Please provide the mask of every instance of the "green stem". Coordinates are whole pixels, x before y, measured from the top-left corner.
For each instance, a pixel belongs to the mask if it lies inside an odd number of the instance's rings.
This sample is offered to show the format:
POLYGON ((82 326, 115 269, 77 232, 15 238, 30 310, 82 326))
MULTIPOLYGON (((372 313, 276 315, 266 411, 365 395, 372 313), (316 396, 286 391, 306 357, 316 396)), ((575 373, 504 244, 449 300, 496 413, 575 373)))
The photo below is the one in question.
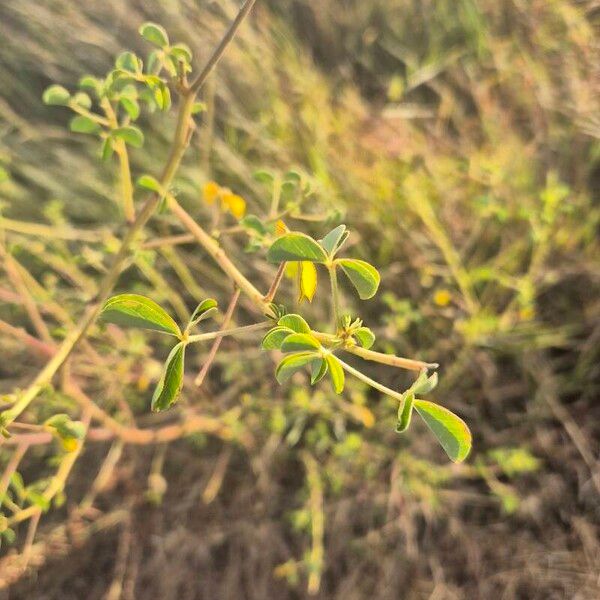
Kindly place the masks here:
POLYGON ((186 342, 193 343, 211 340, 227 336, 234 335, 243 334, 268 328, 272 326, 272 323, 268 322, 259 323, 223 330, 215 331, 202 334, 194 335, 188 337, 186 342))
POLYGON ((403 401, 403 395, 379 383, 346 363, 337 357, 336 357, 345 371, 353 375, 357 378, 366 383, 375 389, 400 401, 403 401))

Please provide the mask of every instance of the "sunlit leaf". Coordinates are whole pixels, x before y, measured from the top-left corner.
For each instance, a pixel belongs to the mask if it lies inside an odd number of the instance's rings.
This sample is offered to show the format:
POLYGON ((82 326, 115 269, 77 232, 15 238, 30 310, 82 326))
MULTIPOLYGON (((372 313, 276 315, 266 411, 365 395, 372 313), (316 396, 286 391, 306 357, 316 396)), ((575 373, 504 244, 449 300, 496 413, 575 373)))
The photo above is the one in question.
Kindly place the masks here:
POLYGON ((452 461, 457 462, 462 462, 467 456, 471 448, 472 440, 471 434, 469 429, 462 419, 447 409, 439 405, 423 400, 419 399, 414 401, 414 407, 434 434, 452 461))
POLYGON ((367 349, 371 348, 375 341, 375 336, 369 328, 365 327, 360 327, 353 334, 356 339, 363 348, 367 349))
POLYGON ((310 327, 306 321, 299 315, 295 314, 288 314, 283 316, 279 319, 278 324, 283 327, 286 327, 297 333, 310 333, 310 327))
POLYGON ((190 321, 190 326, 196 326, 199 322, 212 317, 217 311, 218 304, 216 300, 212 299, 205 299, 197 306, 192 315, 190 321))
POLYGON ((326 357, 327 364, 332 382, 336 393, 339 394, 343 391, 345 382, 345 375, 342 367, 338 359, 332 354, 328 354, 326 357))
POLYGON ((317 350, 321 349, 321 345, 317 339, 310 334, 304 333, 293 333, 286 337, 281 345, 281 350, 284 352, 295 352, 317 350))
POLYGON ((339 264, 356 289, 361 299, 368 299, 374 296, 377 291, 380 281, 380 276, 377 270, 371 265, 364 261, 356 259, 337 259, 335 263, 339 264))
POLYGON ((95 121, 90 118, 81 115, 77 115, 71 119, 69 126, 72 132, 88 134, 93 134, 98 133, 101 129, 100 125, 95 121))
POLYGON ((155 88, 154 93, 154 99, 158 108, 165 112, 170 109, 171 103, 171 96, 169 88, 163 82, 159 82, 161 83, 155 88))
POLYGON ((139 104, 135 98, 122 97, 119 101, 130 118, 134 121, 139 118, 140 112, 140 108, 139 104))
POLYGON ((111 298, 105 303, 100 314, 103 320, 123 326, 139 327, 168 333, 180 337, 181 331, 177 324, 167 312, 154 301, 146 297, 135 294, 123 294, 111 298))
POLYGON ((185 345, 180 343, 173 348, 166 361, 163 372, 152 398, 151 409, 156 412, 164 410, 170 407, 177 399, 183 384, 185 345))
POLYGON ((264 337, 262 341, 262 349, 269 350, 280 349, 281 345, 286 337, 293 333, 293 330, 287 327, 279 327, 279 326, 270 330, 264 337))
POLYGON ((179 43, 172 46, 169 51, 172 56, 181 61, 189 65, 192 61, 192 54, 191 50, 187 44, 179 43))
POLYGON ((148 175, 142 175, 137 179, 136 184, 140 187, 144 188, 157 193, 158 194, 162 194, 162 187, 160 183, 157 179, 152 176, 148 175))
POLYGON ((149 42, 159 47, 163 48, 169 45, 169 39, 166 30, 161 26, 152 22, 146 22, 140 26, 139 31, 140 35, 146 39, 149 42))
POLYGON ((399 407, 398 412, 398 422, 396 428, 396 432, 401 433, 407 430, 410 424, 415 398, 413 393, 409 392, 404 394, 404 398, 399 407))
POLYGON ((81 92, 77 92, 73 97, 73 101, 79 106, 85 109, 90 109, 92 105, 92 101, 88 94, 81 92))
POLYGON ((86 429, 85 425, 80 421, 74 421, 66 414, 56 414, 45 421, 44 425, 49 428, 53 429, 60 438, 79 440, 83 439, 85 435, 86 429))
POLYGON ((327 255, 321 246, 313 239, 309 236, 305 234, 297 232, 291 232, 283 235, 274 241, 268 251, 267 258, 270 262, 276 263, 284 261, 300 261, 323 262, 327 261, 327 255))
POLYGON ((328 370, 328 364, 326 360, 322 357, 318 357, 313 360, 310 365, 311 367, 311 384, 314 385, 324 377, 328 370))
POLYGON ((342 224, 335 228, 326 235, 319 242, 328 254, 332 256, 339 250, 346 240, 349 234, 345 225, 342 224))
POLYGON ((111 135, 116 138, 121 139, 127 144, 134 147, 138 148, 142 147, 144 140, 144 136, 142 132, 138 127, 132 126, 124 126, 112 130, 111 135))
POLYGON ((113 143, 111 137, 107 137, 103 140, 101 148, 101 152, 100 152, 102 160, 108 160, 112 155, 114 151, 113 143))
POLYGON ((44 92, 42 98, 44 103, 48 105, 67 105, 70 99, 70 94, 67 89, 59 85, 50 85, 44 92))
POLYGON ((133 52, 127 51, 120 54, 116 59, 115 64, 117 68, 121 69, 135 73, 142 70, 143 65, 141 61, 133 52))
POLYGON ((275 373, 277 381, 281 384, 288 380, 293 374, 308 364, 318 356, 313 352, 304 352, 300 353, 294 354, 285 357, 279 364, 276 369, 276 373, 275 373))
POLYGON ((422 371, 417 379, 410 388, 412 392, 416 395, 421 395, 426 394, 433 390, 437 386, 438 380, 438 375, 436 371, 429 377, 426 371, 422 371))

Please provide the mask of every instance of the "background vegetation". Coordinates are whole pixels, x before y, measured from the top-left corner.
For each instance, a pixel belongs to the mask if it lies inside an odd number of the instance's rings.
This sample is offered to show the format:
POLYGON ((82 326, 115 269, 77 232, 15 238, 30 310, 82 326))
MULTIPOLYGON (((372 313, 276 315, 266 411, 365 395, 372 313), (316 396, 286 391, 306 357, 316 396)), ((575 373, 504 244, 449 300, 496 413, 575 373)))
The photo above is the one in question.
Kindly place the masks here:
MULTIPOLYGON (((462 415, 474 432, 474 449, 467 463, 453 466, 420 423, 403 437, 395 433, 395 403, 354 382, 340 398, 327 389, 276 385, 272 360, 253 339, 227 340, 202 388, 192 385, 206 349, 190 354, 182 402, 170 413, 149 415, 149 397, 168 349, 159 338, 134 331, 93 329, 89 347, 103 356, 100 368, 81 352, 69 365, 93 400, 123 422, 146 427, 171 425, 193 416, 205 420, 197 433, 168 443, 88 442, 79 456, 65 490, 43 516, 23 569, 27 527, 18 529, 15 546, 1 545, 0 584, 7 598, 300 598, 312 593, 323 598, 597 598, 599 591, 599 287, 600 92, 597 29, 600 5, 590 1, 359 0, 261 0, 203 94, 208 109, 176 181, 179 201, 203 224, 214 218, 201 193, 211 179, 243 196, 251 213, 269 208, 271 190, 252 176, 260 168, 282 175, 291 167, 303 173, 314 190, 305 212, 350 225, 353 252, 380 267, 382 282, 377 298, 360 309, 366 323, 377 333, 379 349, 442 364, 435 400, 462 415)), ((197 66, 206 59, 237 10, 237 2, 9 0, 0 4, 0 187, 4 237, 12 259, 2 258, 0 392, 25 388, 46 360, 27 297, 42 316, 51 339, 60 340, 93 296, 122 228, 114 164, 99 162, 95 142, 67 131, 67 112, 41 103, 42 91, 52 82, 73 89, 82 73, 104 74, 122 49, 146 51, 136 29, 149 18, 192 47, 197 66)), ((183 231, 170 215, 156 217, 117 288, 150 295, 183 319, 204 296, 218 297, 225 306, 232 286, 194 243, 171 243, 183 231)), ((133 174, 158 171, 174 127, 172 116, 155 115, 143 123, 145 148, 131 152, 133 174)), ((56 446, 30 445, 18 468, 30 500, 57 468, 56 446)), ((275 271, 244 252, 245 236, 234 232, 223 241, 247 274, 267 290, 275 271)), ((73 398, 48 388, 29 409, 31 422, 76 408, 73 398)), ((408 387, 410 375, 373 370, 390 388, 408 387)), ((319 237, 331 227, 290 219, 290 224, 319 237)), ((327 306, 317 298, 309 310, 316 323, 327 320, 327 306)), ((241 326, 251 319, 243 298, 233 321, 241 326)), ((8 440, 0 450, 4 467, 16 451, 8 440)), ((296 293, 287 281, 284 296, 292 307, 296 293)), ((236 226, 231 215, 219 227, 236 226)))

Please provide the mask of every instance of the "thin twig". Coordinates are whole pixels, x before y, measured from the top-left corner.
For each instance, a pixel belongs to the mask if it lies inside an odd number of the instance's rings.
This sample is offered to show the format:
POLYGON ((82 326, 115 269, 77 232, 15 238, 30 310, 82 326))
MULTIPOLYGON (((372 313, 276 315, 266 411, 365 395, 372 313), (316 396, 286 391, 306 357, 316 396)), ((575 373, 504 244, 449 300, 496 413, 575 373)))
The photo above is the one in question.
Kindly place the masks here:
MULTIPOLYGON (((201 386, 209 370, 211 365, 215 358, 223 338, 221 337, 216 338, 205 360, 203 365, 194 382, 197 387, 201 386)), ((233 294, 226 312, 220 330, 226 330, 231 320, 234 311, 240 296, 241 290, 237 287, 233 294)))

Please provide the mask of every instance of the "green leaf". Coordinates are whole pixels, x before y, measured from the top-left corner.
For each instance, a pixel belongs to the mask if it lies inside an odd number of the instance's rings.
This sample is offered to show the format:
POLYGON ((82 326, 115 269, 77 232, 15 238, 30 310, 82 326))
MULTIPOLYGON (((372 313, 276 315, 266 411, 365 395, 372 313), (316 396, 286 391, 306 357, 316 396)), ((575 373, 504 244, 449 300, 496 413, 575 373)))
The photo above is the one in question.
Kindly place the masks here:
POLYGON ((413 393, 408 392, 403 395, 404 397, 403 401, 400 404, 398 411, 398 422, 396 428, 396 432, 401 433, 407 430, 410 424, 415 398, 413 393))
POLYGON ((332 256, 339 250, 346 240, 349 234, 345 225, 342 224, 332 230, 325 236, 319 242, 329 255, 332 256))
POLYGON ((100 125, 96 122, 90 118, 80 115, 76 115, 70 122, 70 130, 77 133, 92 134, 98 133, 101 129, 100 125))
POLYGON ((278 326, 286 327, 297 333, 310 333, 310 327, 306 321, 299 315, 295 314, 288 314, 281 317, 278 321, 278 326))
POLYGON ((137 120, 140 114, 140 108, 139 104, 136 99, 127 97, 121 97, 119 101, 123 108, 127 113, 128 115, 133 121, 137 120))
POLYGON ((427 371, 423 370, 417 379, 413 384, 410 389, 415 395, 421 395, 426 394, 433 390, 437 386, 438 380, 438 375, 436 371, 430 376, 428 377, 427 371))
POLYGON ((263 183, 270 183, 272 182, 274 178, 273 174, 265 170, 259 170, 253 173, 253 178, 257 181, 263 183))
POLYGON ((114 147, 113 146, 111 137, 106 137, 102 143, 101 150, 101 154, 102 160, 108 160, 112 155, 114 151, 114 147))
POLYGON ((90 75, 85 75, 80 78, 79 83, 79 88, 89 89, 93 91, 99 97, 101 96, 103 84, 102 80, 90 75))
POLYGON ((218 304, 216 300, 212 299, 206 299, 201 302, 198 305, 191 316, 189 326, 191 327, 197 325, 199 322, 209 318, 218 310, 217 308, 218 304))
POLYGON ((312 351, 321 349, 321 345, 315 337, 306 333, 292 333, 286 337, 281 346, 281 351, 286 352, 312 351))
POLYGON ((360 327, 353 334, 356 339, 363 348, 367 349, 371 348, 375 341, 375 336, 369 328, 365 327, 360 327))
POLYGON ((284 261, 298 261, 325 262, 327 259, 327 255, 321 246, 313 239, 309 236, 305 234, 297 232, 291 232, 284 235, 275 240, 269 249, 267 255, 267 259, 271 262, 276 263, 284 261))
POLYGON ((178 60, 182 61, 187 64, 191 64, 192 60, 192 54, 191 50, 188 45, 181 43, 173 45, 170 49, 170 54, 178 60))
POLYGON ((322 357, 318 357, 310 363, 311 367, 311 385, 314 385, 324 377, 328 370, 328 364, 326 360, 322 357))
POLYGON ((163 190, 161 184, 157 179, 150 175, 142 175, 137 179, 136 184, 138 186, 149 190, 161 195, 163 194, 163 190))
POLYGON ((49 105, 60 105, 64 106, 67 105, 70 99, 70 94, 67 89, 59 85, 50 85, 44 92, 42 97, 44 104, 49 105))
POLYGON ((326 357, 327 366, 328 366, 331 379, 336 393, 339 394, 343 391, 345 382, 345 375, 342 367, 338 359, 332 354, 328 354, 326 357))
POLYGON ((179 394, 183 384, 184 363, 185 353, 185 344, 179 343, 173 348, 166 361, 161 378, 154 392, 151 404, 152 411, 157 412, 167 409, 175 402, 179 394))
POLYGON ((262 341, 262 349, 269 350, 280 349, 281 345, 286 337, 295 332, 287 327, 276 327, 267 332, 262 341))
POLYGON ((163 48, 169 45, 169 39, 166 30, 161 26, 152 22, 146 22, 139 27, 139 32, 142 37, 151 43, 159 47, 163 48))
POLYGON ((85 109, 91 109, 92 102, 88 94, 81 92, 77 92, 73 97, 74 102, 79 106, 85 109))
POLYGON ((337 259, 335 264, 339 264, 356 289, 360 298, 364 300, 373 297, 377 291, 380 281, 380 276, 377 270, 371 265, 365 261, 354 259, 337 259))
POLYGON ((132 126, 124 126, 111 130, 111 136, 115 138, 121 139, 127 144, 137 148, 141 148, 144 142, 144 137, 142 131, 138 127, 132 126))
POLYGON ((162 81, 159 86, 154 90, 154 98, 157 105, 162 111, 166 111, 170 109, 171 103, 171 97, 169 89, 162 81))
POLYGON ((100 316, 106 321, 123 326, 130 326, 165 332, 180 338, 181 332, 177 324, 166 311, 151 299, 137 294, 122 294, 111 298, 104 304, 100 316))
POLYGON ((66 414, 61 414, 54 415, 45 421, 44 425, 55 430, 58 436, 62 438, 70 438, 80 440, 85 436, 86 428, 82 422, 78 421, 72 421, 70 417, 66 414))
POLYGON ((288 380, 293 374, 318 357, 314 352, 303 352, 286 356, 279 364, 276 369, 276 373, 275 373, 277 381, 281 384, 288 380))
POLYGON ((115 66, 120 69, 131 72, 137 73, 142 71, 143 63, 133 52, 127 51, 120 54, 117 58, 115 62, 115 66))
POLYGON ((462 462, 467 456, 471 448, 472 440, 471 434, 467 425, 456 415, 447 409, 441 406, 425 400, 419 399, 414 401, 414 407, 434 434, 452 461, 457 462, 462 462))
POLYGON ((267 233, 267 230, 260 218, 252 214, 248 214, 239 222, 245 229, 254 231, 260 235, 263 235, 267 233))

